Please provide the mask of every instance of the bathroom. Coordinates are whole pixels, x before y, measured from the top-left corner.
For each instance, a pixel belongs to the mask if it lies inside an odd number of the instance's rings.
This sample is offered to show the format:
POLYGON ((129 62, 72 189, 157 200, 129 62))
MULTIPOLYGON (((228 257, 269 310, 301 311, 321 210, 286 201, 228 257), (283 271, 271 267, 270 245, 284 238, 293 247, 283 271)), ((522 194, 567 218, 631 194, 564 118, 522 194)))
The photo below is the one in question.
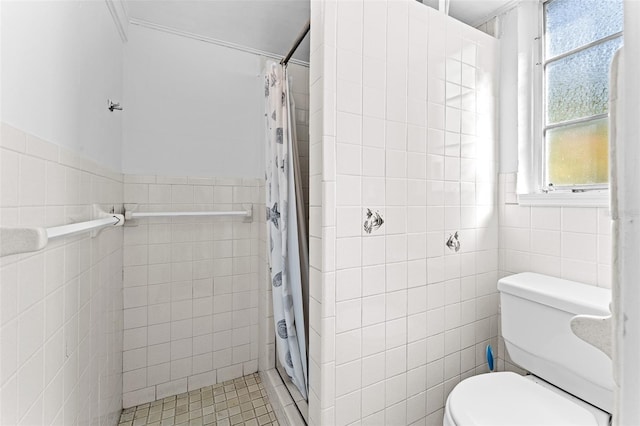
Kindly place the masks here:
POLYGON ((638 86, 621 79, 609 106, 609 64, 624 35, 624 59, 618 60, 619 77, 638 73, 640 4, 632 0, 437 0, 322 0, 256 1, 190 0, 0 1, 0 97, 0 425, 148 424, 443 425, 448 397, 458 384, 508 371, 525 373, 505 349, 498 280, 528 271, 574 282, 612 296, 613 328, 606 321, 615 374, 613 424, 640 424, 638 353, 640 292, 629 277, 637 275, 637 165, 640 160, 632 141, 640 120, 623 120, 637 115, 638 86), (279 348, 281 306, 275 306, 273 237, 276 233, 271 190, 278 169, 288 170, 296 202, 278 204, 294 210, 298 231, 300 275, 309 275, 296 294, 296 334, 303 374, 290 374, 289 360, 279 348), (275 149, 265 99, 282 69, 278 64, 288 55, 289 85, 280 86, 287 98, 289 167, 275 167, 267 153, 275 149), (561 102, 583 77, 595 87, 570 118, 544 118, 545 96, 561 102), (591 149, 578 152, 596 158, 584 168, 585 156, 552 162, 546 143, 556 132, 556 156, 561 160, 577 148, 560 133, 592 123, 591 149), (615 125, 616 149, 608 161, 607 116, 615 125), (580 68, 575 57, 594 51, 601 56, 580 68), (582 184, 562 182, 565 170, 583 175, 582 184), (80 232, 73 224, 99 221, 94 230, 80 232), (617 164, 610 196, 607 162, 617 164), (560 92, 544 92, 555 78, 560 92), (549 52, 557 34, 560 51, 549 52), (563 18, 554 34, 553 15, 563 18))

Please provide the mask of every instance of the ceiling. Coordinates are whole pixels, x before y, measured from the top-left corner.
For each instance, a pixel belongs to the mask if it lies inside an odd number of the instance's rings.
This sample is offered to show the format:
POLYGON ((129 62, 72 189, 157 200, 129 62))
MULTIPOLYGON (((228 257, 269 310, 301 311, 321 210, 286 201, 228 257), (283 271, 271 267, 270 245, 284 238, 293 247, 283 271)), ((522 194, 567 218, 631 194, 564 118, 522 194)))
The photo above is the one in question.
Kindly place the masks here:
MULTIPOLYGON (((310 0, 126 0, 129 17, 134 21, 141 21, 183 32, 282 56, 286 54, 309 17, 310 0)), ((450 0, 450 15, 470 25, 478 24, 496 10, 503 8, 515 0, 450 0)), ((309 61, 309 38, 307 36, 294 55, 294 59, 309 61)), ((426 4, 437 9, 439 0, 422 0, 426 4)))
MULTIPOLYGON (((130 18, 168 27, 177 30, 282 56, 286 55, 296 37, 309 18, 310 10, 309 0, 127 0, 128 14, 130 18)), ((309 37, 306 37, 294 56, 295 59, 309 61, 309 37)))

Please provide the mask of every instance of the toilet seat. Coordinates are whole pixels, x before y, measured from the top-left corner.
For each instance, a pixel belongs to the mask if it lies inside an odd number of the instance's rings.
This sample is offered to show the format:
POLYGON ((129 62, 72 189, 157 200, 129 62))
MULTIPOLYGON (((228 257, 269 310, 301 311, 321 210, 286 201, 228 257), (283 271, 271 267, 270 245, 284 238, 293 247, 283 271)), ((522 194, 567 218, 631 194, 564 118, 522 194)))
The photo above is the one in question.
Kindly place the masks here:
POLYGON ((527 378, 511 372, 501 372, 479 375, 463 380, 452 390, 447 400, 444 425, 465 426, 469 425, 504 426, 529 425, 597 426, 608 425, 608 414, 572 396, 554 388, 547 384, 543 385, 527 378))

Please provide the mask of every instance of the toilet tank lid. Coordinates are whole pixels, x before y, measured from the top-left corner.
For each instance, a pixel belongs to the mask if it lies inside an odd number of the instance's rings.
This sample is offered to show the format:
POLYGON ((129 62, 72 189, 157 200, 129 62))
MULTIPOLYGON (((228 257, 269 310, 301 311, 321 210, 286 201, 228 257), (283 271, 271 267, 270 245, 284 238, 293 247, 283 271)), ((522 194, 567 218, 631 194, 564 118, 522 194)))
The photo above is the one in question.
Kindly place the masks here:
POLYGON ((610 315, 609 306, 611 299, 611 290, 558 278, 530 272, 525 272, 505 277, 498 281, 498 290, 502 293, 516 296, 571 313, 603 316, 610 315))

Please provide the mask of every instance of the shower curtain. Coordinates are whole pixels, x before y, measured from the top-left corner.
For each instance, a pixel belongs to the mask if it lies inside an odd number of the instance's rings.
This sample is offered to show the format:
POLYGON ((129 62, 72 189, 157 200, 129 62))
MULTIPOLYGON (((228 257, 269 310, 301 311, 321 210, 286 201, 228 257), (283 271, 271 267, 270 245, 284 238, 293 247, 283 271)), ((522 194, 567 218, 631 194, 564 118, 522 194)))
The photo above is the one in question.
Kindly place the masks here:
POLYGON ((294 113, 286 67, 274 62, 268 62, 265 71, 265 95, 267 143, 266 156, 266 210, 269 246, 268 258, 272 287, 277 356, 288 374, 305 399, 307 398, 307 364, 303 296, 304 281, 308 274, 308 264, 301 264, 301 260, 309 259, 306 254, 306 238, 303 234, 305 218, 299 216, 301 201, 300 184, 296 185, 295 173, 299 168, 295 151, 295 130, 294 113))

